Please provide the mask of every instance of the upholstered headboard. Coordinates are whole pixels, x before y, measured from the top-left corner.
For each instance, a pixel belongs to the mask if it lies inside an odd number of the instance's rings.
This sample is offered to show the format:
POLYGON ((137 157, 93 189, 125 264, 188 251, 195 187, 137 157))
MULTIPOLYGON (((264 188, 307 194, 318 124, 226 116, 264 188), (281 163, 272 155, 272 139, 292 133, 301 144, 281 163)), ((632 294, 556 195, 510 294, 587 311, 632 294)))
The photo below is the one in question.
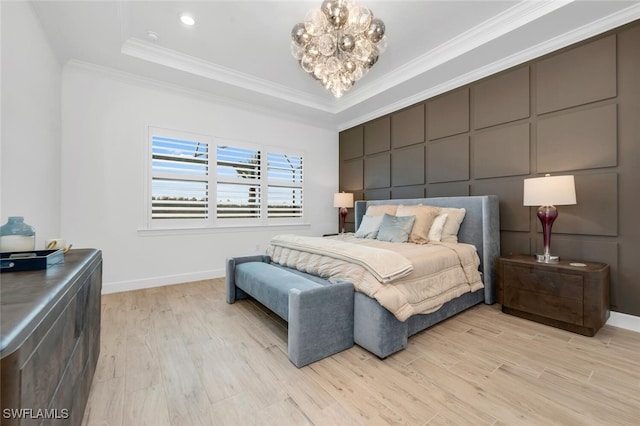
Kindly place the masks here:
POLYGON ((422 204, 443 207, 466 208, 466 213, 458 234, 458 241, 476 246, 480 260, 480 270, 483 274, 483 281, 485 285, 485 303, 491 304, 496 301, 496 261, 500 253, 500 230, 498 197, 494 195, 486 196, 444 197, 427 198, 359 201, 355 202, 355 225, 357 229, 369 205, 389 204, 394 205, 413 205, 422 204))

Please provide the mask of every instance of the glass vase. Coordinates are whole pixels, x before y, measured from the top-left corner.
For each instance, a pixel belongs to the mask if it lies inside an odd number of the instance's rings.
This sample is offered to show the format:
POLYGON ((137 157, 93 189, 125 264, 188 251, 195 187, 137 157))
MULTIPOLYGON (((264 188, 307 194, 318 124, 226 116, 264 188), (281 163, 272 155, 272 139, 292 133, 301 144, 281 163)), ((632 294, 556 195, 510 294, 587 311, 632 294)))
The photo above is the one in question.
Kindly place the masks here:
POLYGON ((35 247, 35 229, 31 226, 25 223, 23 217, 13 216, 8 218, 8 222, 4 225, 0 227, 0 252, 34 251, 35 247))

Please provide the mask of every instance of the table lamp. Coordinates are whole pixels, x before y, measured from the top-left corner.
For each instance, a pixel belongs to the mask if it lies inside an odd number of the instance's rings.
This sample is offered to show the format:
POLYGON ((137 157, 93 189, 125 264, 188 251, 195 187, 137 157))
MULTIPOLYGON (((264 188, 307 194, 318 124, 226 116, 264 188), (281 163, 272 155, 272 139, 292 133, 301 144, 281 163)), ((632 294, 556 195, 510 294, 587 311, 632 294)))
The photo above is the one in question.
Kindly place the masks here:
POLYGON ((555 205, 571 205, 576 204, 575 182, 573 175, 559 176, 551 176, 547 173, 544 177, 524 179, 523 205, 528 206, 540 206, 537 210, 537 216, 541 222, 543 231, 544 249, 544 254, 536 254, 536 261, 546 263, 554 263, 559 261, 559 256, 554 256, 550 254, 550 242, 552 225, 558 215, 555 205))
POLYGON ((348 213, 348 208, 352 208, 354 206, 353 193, 343 193, 334 193, 334 207, 340 208, 341 222, 341 232, 345 234, 345 225, 346 217, 348 213))

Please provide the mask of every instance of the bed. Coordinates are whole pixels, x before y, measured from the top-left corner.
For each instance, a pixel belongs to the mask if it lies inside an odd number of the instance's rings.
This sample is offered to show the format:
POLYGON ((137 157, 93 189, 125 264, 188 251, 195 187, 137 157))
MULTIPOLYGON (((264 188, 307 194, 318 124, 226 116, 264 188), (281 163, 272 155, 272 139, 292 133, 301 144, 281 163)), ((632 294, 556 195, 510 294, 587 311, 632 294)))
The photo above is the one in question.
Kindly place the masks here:
MULTIPOLYGON (((441 321, 480 303, 493 304, 496 300, 496 272, 495 263, 500 251, 499 234, 499 210, 497 196, 484 196, 452 197, 359 201, 355 202, 355 224, 357 230, 365 219, 365 213, 371 207, 384 209, 384 206, 395 205, 410 206, 427 205, 445 208, 465 209, 464 219, 460 225, 457 235, 458 241, 462 245, 473 245, 477 253, 477 270, 481 278, 480 288, 476 285, 473 291, 468 291, 440 305, 438 309, 430 313, 406 314, 392 313, 377 300, 361 291, 356 291, 354 298, 354 342, 382 359, 405 348, 409 337, 441 321)), ((278 266, 316 281, 323 279, 286 266, 286 262, 278 266)), ((276 257, 271 260, 277 264, 280 260, 276 257)), ((268 253, 274 254, 271 245, 268 253)))

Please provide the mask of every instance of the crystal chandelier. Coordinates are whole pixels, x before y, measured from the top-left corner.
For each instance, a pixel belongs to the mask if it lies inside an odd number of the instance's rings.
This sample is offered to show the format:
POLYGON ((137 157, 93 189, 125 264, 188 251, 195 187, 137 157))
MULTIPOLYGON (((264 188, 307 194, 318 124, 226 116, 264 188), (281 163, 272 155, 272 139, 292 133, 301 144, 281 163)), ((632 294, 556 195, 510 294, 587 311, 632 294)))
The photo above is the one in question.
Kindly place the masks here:
POLYGON ((386 47, 385 26, 382 20, 374 17, 368 8, 357 5, 354 0, 324 0, 320 8, 309 11, 304 22, 296 24, 292 30, 292 54, 299 62, 303 70, 317 80, 338 99, 353 86, 355 82, 362 78, 377 61, 379 56, 386 47))

